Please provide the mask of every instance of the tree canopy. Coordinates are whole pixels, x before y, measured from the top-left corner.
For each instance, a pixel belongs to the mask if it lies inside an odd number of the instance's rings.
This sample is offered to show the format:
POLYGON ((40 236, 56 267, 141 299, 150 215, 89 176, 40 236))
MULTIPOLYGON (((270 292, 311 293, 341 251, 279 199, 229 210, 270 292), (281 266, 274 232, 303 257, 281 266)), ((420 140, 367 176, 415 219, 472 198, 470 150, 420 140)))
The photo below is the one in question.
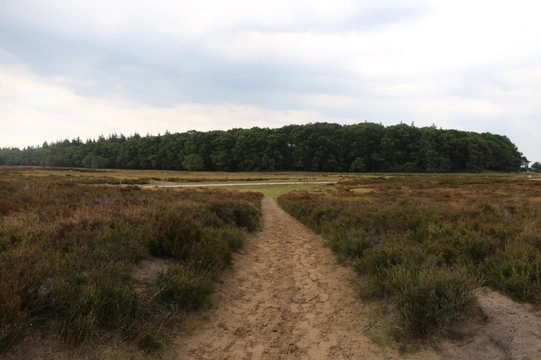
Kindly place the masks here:
POLYGON ((65 140, 36 147, 0 149, 0 165, 54 166, 99 168, 228 171, 304 171, 347 172, 455 172, 462 171, 479 172, 486 169, 498 171, 519 171, 528 161, 511 141, 505 136, 493 134, 439 129, 434 126, 417 128, 413 125, 399 124, 386 127, 380 124, 365 122, 352 125, 343 125, 328 123, 318 123, 303 125, 290 125, 275 129, 265 128, 237 129, 203 132, 195 131, 142 137, 138 134, 128 136, 113 134, 107 138, 100 136, 97 140, 89 139, 85 142, 79 139, 65 140))

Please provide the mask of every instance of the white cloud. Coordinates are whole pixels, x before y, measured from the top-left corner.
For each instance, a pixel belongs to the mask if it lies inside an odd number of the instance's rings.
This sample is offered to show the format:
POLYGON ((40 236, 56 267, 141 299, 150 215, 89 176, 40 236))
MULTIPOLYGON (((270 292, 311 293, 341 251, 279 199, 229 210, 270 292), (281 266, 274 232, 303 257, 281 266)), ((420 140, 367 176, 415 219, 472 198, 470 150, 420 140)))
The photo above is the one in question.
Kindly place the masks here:
POLYGON ((204 104, 200 103, 187 103, 168 108, 154 107, 127 100, 107 100, 79 96, 62 87, 63 79, 43 79, 30 74, 22 69, 10 69, 0 68, 0 94, 2 98, 0 102, 0 147, 38 145, 45 141, 54 141, 79 137, 86 139, 114 133, 128 135, 136 132, 144 135, 148 133, 155 135, 166 131, 175 132, 184 132, 190 130, 208 131, 220 129, 224 130, 236 127, 248 128, 256 126, 265 127, 279 127, 293 123, 297 124, 330 120, 317 112, 308 110, 288 111, 271 110, 243 104, 225 103, 204 104))
POLYGON ((368 120, 388 125, 402 121, 420 126, 435 124, 447 128, 502 133, 509 136, 527 156, 541 160, 541 150, 531 145, 532 134, 541 132, 541 47, 541 23, 537 19, 541 6, 530 0, 516 0, 512 2, 479 0, 351 1, 262 0, 200 1, 139 0, 129 1, 6 0, 0 3, 0 22, 4 36, 0 38, 0 146, 40 144, 44 140, 55 140, 80 136, 84 138, 113 133, 152 133, 259 126, 275 127, 291 123, 330 121, 346 123, 368 120))

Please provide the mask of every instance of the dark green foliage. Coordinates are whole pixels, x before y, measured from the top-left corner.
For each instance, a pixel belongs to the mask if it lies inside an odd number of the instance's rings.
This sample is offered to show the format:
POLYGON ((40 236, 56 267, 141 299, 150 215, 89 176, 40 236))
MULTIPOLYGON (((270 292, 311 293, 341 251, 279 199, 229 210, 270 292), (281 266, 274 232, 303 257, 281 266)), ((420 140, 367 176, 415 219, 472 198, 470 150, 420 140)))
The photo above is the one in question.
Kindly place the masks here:
POLYGON ((151 253, 156 256, 172 256, 185 261, 189 255, 190 249, 193 243, 201 242, 202 236, 202 229, 200 223, 194 219, 191 215, 186 212, 168 212, 159 215, 156 221, 157 236, 151 239, 148 245, 151 253))
POLYGON ((385 127, 381 125, 367 122, 351 125, 317 123, 305 125, 290 125, 278 129, 260 128, 202 132, 192 131, 181 133, 142 137, 136 134, 128 138, 114 134, 84 143, 78 139, 71 141, 66 140, 40 147, 30 147, 23 149, 0 149, 0 165, 58 166, 96 168, 231 171, 263 171, 288 170, 342 172, 422 172, 435 173, 463 171, 479 172, 485 169, 500 171, 519 171, 527 160, 507 137, 493 134, 438 129, 434 126, 421 128, 401 124, 385 127))
POLYGON ((182 165, 184 169, 191 171, 199 171, 204 170, 205 167, 204 160, 199 154, 190 154, 186 156, 185 156, 182 162, 182 165))
POLYGON ((65 320, 60 333, 69 343, 78 344, 95 334, 102 327, 115 329, 122 328, 128 324, 130 312, 134 311, 133 294, 128 282, 131 277, 131 271, 125 263, 114 262, 112 263, 102 264, 99 268, 87 270, 83 273, 73 272, 66 273, 62 278, 56 278, 47 283, 49 294, 47 294, 51 300, 50 307, 64 314, 65 320))
MULTIPOLYGON (((0 354, 2 353, 2 349, 6 349, 10 347, 22 329, 28 317, 28 312, 23 306, 23 299, 21 293, 23 290, 21 284, 15 284, 4 281, 0 281, 0 354)), ((0 276, 19 276, 17 272, 9 274, 6 272, 0 272, 0 276)))

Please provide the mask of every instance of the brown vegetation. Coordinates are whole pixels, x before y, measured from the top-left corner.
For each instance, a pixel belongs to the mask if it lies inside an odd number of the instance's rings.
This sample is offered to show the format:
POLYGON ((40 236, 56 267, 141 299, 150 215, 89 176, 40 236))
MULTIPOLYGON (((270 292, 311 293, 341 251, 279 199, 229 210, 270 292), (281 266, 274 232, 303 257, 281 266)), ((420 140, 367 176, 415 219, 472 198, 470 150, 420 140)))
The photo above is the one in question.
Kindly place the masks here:
POLYGON ((541 183, 512 177, 457 176, 406 176, 365 178, 330 186, 327 192, 295 192, 279 197, 281 206, 305 224, 326 237, 329 245, 338 255, 340 259, 351 264, 359 274, 361 296, 365 299, 385 300, 394 318, 395 337, 404 339, 431 337, 438 334, 447 334, 455 322, 466 317, 476 302, 474 290, 483 284, 499 290, 516 300, 541 304, 541 202, 539 198, 541 183))
POLYGON ((247 231, 252 231, 259 227, 261 193, 241 193, 224 190, 142 191, 136 186, 102 187, 82 185, 55 178, 31 178, 8 175, 4 172, 0 185, 0 355, 15 344, 22 333, 29 334, 36 328, 47 328, 57 333, 68 346, 77 345, 112 336, 136 345, 144 351, 165 347, 183 312, 209 305, 208 296, 221 270, 231 263, 231 252, 241 248, 247 231), (159 271, 152 286, 140 286, 136 275, 137 265, 150 257, 168 259, 173 264, 159 271))

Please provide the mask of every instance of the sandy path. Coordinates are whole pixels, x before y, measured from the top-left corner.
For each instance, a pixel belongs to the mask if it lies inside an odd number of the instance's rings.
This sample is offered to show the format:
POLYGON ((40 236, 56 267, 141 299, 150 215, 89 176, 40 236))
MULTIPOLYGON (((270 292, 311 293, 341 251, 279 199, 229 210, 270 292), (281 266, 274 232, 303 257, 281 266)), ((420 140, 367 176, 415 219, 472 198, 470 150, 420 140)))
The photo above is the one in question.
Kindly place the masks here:
POLYGON ((355 299, 349 279, 352 275, 351 270, 337 265, 331 252, 322 246, 322 240, 278 207, 274 199, 264 198, 262 206, 265 228, 248 242, 244 254, 235 257, 233 267, 225 274, 223 283, 219 285, 215 297, 218 308, 210 313, 210 321, 201 329, 178 339, 177 352, 180 359, 361 359, 382 358, 380 350, 362 335, 363 319, 358 314, 361 304, 355 299))
POLYGON ((516 303, 494 291, 483 289, 477 294, 482 315, 474 316, 464 327, 465 339, 453 341, 441 341, 436 349, 427 347, 413 354, 398 354, 395 350, 379 348, 368 340, 363 331, 369 326, 361 304, 355 297, 351 280, 354 276, 351 270, 337 265, 330 250, 322 246, 323 240, 279 208, 273 199, 264 198, 262 207, 265 225, 263 230, 248 241, 244 253, 235 255, 234 266, 224 274, 222 283, 218 285, 215 300, 218 307, 210 312, 210 320, 200 328, 178 337, 174 351, 177 359, 373 359, 483 359, 528 360, 541 359, 541 312, 536 307, 516 303))

